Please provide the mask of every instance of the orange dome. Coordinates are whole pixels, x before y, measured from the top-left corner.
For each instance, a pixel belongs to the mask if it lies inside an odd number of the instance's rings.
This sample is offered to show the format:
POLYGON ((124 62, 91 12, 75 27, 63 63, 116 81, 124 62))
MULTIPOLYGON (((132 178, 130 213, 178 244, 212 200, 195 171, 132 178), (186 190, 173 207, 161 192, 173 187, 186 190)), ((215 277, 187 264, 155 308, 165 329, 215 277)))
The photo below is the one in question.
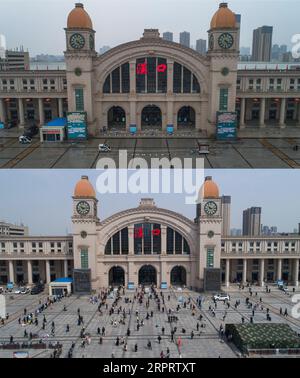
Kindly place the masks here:
POLYGON ((206 176, 205 181, 200 191, 200 196, 204 199, 215 198, 219 198, 219 189, 217 185, 213 180, 212 182, 212 177, 207 177, 206 176))
POLYGON ((96 198, 96 194, 94 189, 87 176, 82 176, 81 180, 77 183, 75 188, 74 195, 76 197, 89 197, 96 198))
POLYGON ((84 6, 80 3, 76 3, 74 8, 70 13, 68 17, 67 24, 67 28, 78 28, 93 29, 93 27, 91 19, 87 12, 84 10, 84 6))
POLYGON ((218 10, 213 17, 211 23, 211 29, 233 28, 237 27, 236 26, 236 17, 234 13, 228 8, 228 4, 226 3, 221 3, 218 10))

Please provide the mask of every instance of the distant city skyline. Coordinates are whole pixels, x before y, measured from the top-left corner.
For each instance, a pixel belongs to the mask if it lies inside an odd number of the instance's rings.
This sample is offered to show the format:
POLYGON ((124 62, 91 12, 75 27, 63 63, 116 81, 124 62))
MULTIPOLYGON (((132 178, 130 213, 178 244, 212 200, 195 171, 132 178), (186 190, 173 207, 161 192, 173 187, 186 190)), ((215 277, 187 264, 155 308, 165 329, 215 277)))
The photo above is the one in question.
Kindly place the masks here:
MULTIPOLYGON (((88 175, 94 187, 99 173, 95 170, 59 170, 55 171, 33 170, 23 171, 3 170, 1 179, 0 220, 18 224, 22 223, 28 226, 32 235, 62 235, 71 230, 72 198, 74 187, 82 175, 88 175)), ((213 176, 214 181, 219 185, 221 195, 231 195, 231 229, 242 229, 242 213, 244 209, 253 206, 262 207, 262 224, 276 225, 278 232, 293 232, 297 227, 300 220, 300 205, 299 200, 300 172, 296 170, 205 170, 205 175, 213 176), (281 194, 286 192, 288 186, 289 193, 286 197, 281 194)), ((117 212, 138 206, 141 198, 153 197, 157 206, 179 212, 193 221, 196 213, 196 205, 185 205, 185 194, 147 194, 98 194, 100 216, 102 220, 117 212)), ((196 186, 200 188, 202 183, 196 186)))
MULTIPOLYGON (((92 19, 96 33, 97 52, 104 45, 114 46, 132 40, 139 39, 142 35, 144 28, 159 28, 161 34, 166 31, 171 31, 177 36, 182 31, 186 30, 191 33, 191 42, 200 39, 207 39, 207 32, 211 18, 218 8, 220 0, 204 0, 200 2, 195 0, 167 0, 161 1, 153 0, 145 13, 140 1, 134 0, 104 0, 100 2, 93 0, 85 0, 83 2, 92 19), (186 13, 187 9, 193 10, 189 13, 189 19, 181 16, 186 13), (114 23, 112 25, 112 18, 106 15, 113 14, 114 23)), ((44 53, 55 55, 61 55, 65 49, 65 42, 64 29, 68 14, 74 6, 75 0, 26 0, 1 0, 1 7, 2 16, 0 30, 0 34, 5 35, 8 49, 22 45, 30 51, 31 56, 44 53), (36 30, 39 30, 39 39, 36 38, 36 30), (33 28, 32 19, 36 20, 33 28), (17 6, 18 12, 14 12, 17 6)), ((268 0, 252 1, 233 0, 229 2, 229 7, 236 13, 242 15, 241 34, 241 46, 252 46, 252 31, 263 25, 272 25, 274 29, 273 41, 279 45, 286 44, 290 49, 292 36, 299 33, 298 15, 300 10, 300 2, 292 0, 282 0, 272 1, 268 0)))

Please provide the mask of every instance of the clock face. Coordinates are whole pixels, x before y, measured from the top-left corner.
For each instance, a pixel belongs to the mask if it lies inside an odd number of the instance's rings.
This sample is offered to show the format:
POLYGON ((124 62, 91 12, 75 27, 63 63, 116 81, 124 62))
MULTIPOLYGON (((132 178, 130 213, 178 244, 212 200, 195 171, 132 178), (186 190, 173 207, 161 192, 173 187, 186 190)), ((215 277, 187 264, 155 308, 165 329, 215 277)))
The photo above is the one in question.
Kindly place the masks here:
POLYGON ((221 34, 218 40, 219 46, 223 49, 229 49, 233 46, 234 40, 233 36, 229 33, 225 33, 221 34))
POLYGON ((210 50, 213 50, 214 46, 214 37, 212 34, 209 39, 209 46, 210 50))
POLYGON ((82 49, 85 45, 85 40, 83 36, 81 34, 77 33, 75 34, 73 34, 70 38, 70 44, 72 48, 77 49, 82 49))
POLYGON ((83 215, 87 215, 90 211, 90 206, 86 201, 82 201, 78 203, 76 209, 78 213, 78 214, 83 215))
POLYGON ((89 38, 90 50, 94 50, 95 46, 94 36, 91 34, 89 38))
POLYGON ((204 210, 206 214, 211 216, 212 215, 216 214, 218 208, 216 203, 212 201, 210 201, 206 203, 204 207, 204 210))

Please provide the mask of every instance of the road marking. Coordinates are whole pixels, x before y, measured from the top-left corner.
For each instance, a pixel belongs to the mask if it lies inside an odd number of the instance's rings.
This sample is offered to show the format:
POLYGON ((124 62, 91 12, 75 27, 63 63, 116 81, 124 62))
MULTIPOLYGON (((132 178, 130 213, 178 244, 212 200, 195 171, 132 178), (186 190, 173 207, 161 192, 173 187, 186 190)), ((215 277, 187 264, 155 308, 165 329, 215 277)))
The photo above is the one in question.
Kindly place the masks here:
POLYGON ((289 167, 294 168, 300 168, 300 164, 293 160, 287 155, 273 145, 268 141, 265 139, 259 139, 260 143, 276 156, 286 163, 289 167))
POLYGON ((35 143, 23 151, 14 158, 7 163, 3 166, 0 168, 5 169, 6 169, 15 167, 18 163, 28 156, 40 146, 40 142, 37 142, 35 143))

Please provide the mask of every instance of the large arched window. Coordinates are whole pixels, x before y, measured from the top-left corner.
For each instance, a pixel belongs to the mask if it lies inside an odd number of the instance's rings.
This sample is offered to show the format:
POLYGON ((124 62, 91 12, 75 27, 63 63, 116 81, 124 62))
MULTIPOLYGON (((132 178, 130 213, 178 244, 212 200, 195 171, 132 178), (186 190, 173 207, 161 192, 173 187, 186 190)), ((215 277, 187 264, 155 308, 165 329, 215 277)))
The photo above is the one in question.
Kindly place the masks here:
POLYGON ((128 255, 129 251, 128 234, 128 228, 125 228, 113 235, 113 237, 109 239, 109 240, 106 245, 105 250, 105 254, 108 255, 128 255))
POLYGON ((130 75, 129 64, 128 62, 115 69, 107 76, 103 86, 103 93, 107 94, 112 93, 129 93, 130 91, 130 75))
POLYGON ((169 227, 167 229, 167 254, 182 254, 189 255, 190 253, 190 248, 186 240, 181 234, 169 227))
POLYGON ((163 58, 157 57, 146 57, 144 58, 140 58, 136 60, 136 93, 167 93, 167 60, 163 58))
POLYGON ((174 63, 173 92, 176 93, 199 93, 201 92, 200 85, 197 78, 196 77, 190 70, 180 64, 176 62, 174 63))
POLYGON ((142 223, 144 224, 134 224, 134 252, 136 255, 145 254, 161 254, 161 224, 142 223))
POLYGON ((109 110, 107 114, 107 125, 109 129, 125 129, 126 127, 126 114, 123 108, 118 106, 114 106, 109 109, 109 110))

